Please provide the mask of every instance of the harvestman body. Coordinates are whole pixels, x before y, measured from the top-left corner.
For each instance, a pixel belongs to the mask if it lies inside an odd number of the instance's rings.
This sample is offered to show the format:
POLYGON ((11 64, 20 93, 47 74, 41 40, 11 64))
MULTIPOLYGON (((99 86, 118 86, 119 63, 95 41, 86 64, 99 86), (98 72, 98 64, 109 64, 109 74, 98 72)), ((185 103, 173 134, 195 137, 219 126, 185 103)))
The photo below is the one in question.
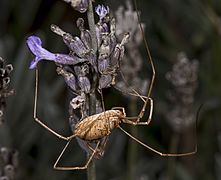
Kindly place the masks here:
MULTIPOLYGON (((116 128, 118 128, 131 138, 137 142, 145 147, 161 156, 186 156, 194 154, 197 152, 197 145, 193 151, 185 153, 175 154, 162 153, 159 151, 145 144, 130 134, 121 127, 120 124, 123 123, 134 125, 148 125, 151 121, 153 110, 153 101, 150 96, 155 78, 155 70, 148 45, 145 38, 143 39, 148 53, 149 60, 151 65, 153 75, 152 76, 150 85, 147 97, 139 95, 136 91, 132 89, 135 94, 131 95, 138 96, 144 103, 142 109, 137 117, 126 117, 125 109, 122 107, 116 107, 98 114, 92 115, 82 120, 75 125, 75 129, 73 131, 73 135, 66 137, 59 134, 50 128, 40 120, 37 116, 37 108, 38 86, 38 71, 36 67, 36 77, 35 92, 34 115, 34 119, 42 126, 56 136, 61 139, 62 139, 68 142, 60 154, 54 165, 54 169, 61 170, 73 170, 86 169, 96 153, 100 152, 99 146, 101 143, 101 139, 110 135, 111 131, 116 128), (95 148, 89 147, 92 152, 88 160, 84 166, 80 167, 61 167, 57 165, 59 161, 70 142, 75 136, 83 140, 96 142, 95 148), (144 114, 148 101, 150 104, 150 109, 149 116, 147 121, 140 121, 144 114)), ((140 28, 142 33, 144 37, 144 32, 140 23, 140 28)), ((140 20, 139 14, 137 14, 139 22, 140 20)), ((136 0, 135 2, 135 7, 137 11, 136 0)))

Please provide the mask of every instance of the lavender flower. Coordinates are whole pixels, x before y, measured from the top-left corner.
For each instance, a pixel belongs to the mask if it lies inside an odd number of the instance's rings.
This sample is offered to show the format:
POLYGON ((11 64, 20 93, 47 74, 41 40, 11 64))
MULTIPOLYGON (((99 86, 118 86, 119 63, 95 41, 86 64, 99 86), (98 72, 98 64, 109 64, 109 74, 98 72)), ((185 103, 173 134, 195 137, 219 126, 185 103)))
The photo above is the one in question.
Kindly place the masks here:
POLYGON ((37 65, 39 61, 43 60, 47 60, 57 62, 55 63, 63 64, 74 65, 80 62, 85 62, 86 60, 87 59, 82 59, 78 57, 73 55, 59 54, 55 54, 50 52, 44 48, 42 46, 42 42, 40 38, 36 36, 30 36, 29 38, 28 36, 27 42, 26 40, 28 46, 32 53, 36 56, 34 60, 31 63, 29 68, 32 69, 36 68, 37 65))
MULTIPOLYGON (((115 84, 115 78, 120 67, 120 64, 124 54, 124 45, 128 42, 129 34, 125 34, 121 42, 118 42, 115 34, 116 30, 116 23, 114 18, 110 19, 109 16, 109 7, 105 7, 104 5, 98 5, 96 8, 96 12, 99 17, 99 21, 95 24, 92 22, 96 29, 96 34, 85 28, 83 19, 78 17, 77 26, 80 31, 80 37, 73 36, 55 25, 51 25, 51 30, 58 35, 62 37, 63 41, 69 49, 69 54, 56 54, 49 51, 42 47, 42 43, 39 37, 34 36, 30 36, 27 41, 27 44, 29 48, 35 56, 35 59, 31 62, 30 69, 36 68, 38 62, 42 60, 47 60, 55 62, 57 66, 57 73, 63 77, 68 87, 69 87, 73 94, 78 95, 71 100, 69 108, 70 117, 69 120, 73 131, 76 123, 92 114, 104 111, 103 107, 101 107, 101 98, 97 96, 101 89, 109 87, 115 84), (94 48, 94 39, 96 40, 97 37, 97 41, 96 48, 94 48)), ((87 8, 89 0, 63 0, 71 3, 72 7, 83 12, 81 8, 87 8)), ((93 153, 89 147, 95 148, 96 144, 95 142, 87 142, 76 138, 81 146, 89 154, 93 153)), ((103 138, 101 144, 99 145, 100 149, 95 153, 95 158, 103 156, 107 138, 103 138)))

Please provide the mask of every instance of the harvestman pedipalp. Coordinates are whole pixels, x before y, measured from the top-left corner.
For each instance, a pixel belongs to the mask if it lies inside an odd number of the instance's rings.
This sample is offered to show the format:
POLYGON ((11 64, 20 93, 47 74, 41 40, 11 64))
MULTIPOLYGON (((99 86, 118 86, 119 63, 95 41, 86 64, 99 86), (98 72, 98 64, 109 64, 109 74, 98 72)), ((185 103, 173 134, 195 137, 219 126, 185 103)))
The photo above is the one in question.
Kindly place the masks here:
MULTIPOLYGON (((141 24, 139 24, 143 37, 143 38, 148 55, 148 58, 151 65, 152 72, 152 76, 147 96, 141 96, 133 89, 131 90, 135 93, 130 93, 131 95, 138 96, 144 103, 142 107, 140 112, 137 117, 126 117, 126 115, 124 107, 115 107, 110 110, 107 110, 101 113, 89 116, 77 123, 73 132, 73 135, 67 137, 60 134, 50 128, 37 117, 37 110, 38 88, 38 69, 36 68, 35 94, 34 107, 34 117, 35 121, 39 123, 43 127, 59 138, 67 141, 67 143, 60 154, 54 165, 54 169, 61 170, 71 170, 86 169, 91 161, 95 155, 99 150, 99 146, 103 137, 107 137, 113 129, 118 128, 131 138, 148 149, 152 151, 161 156, 168 156, 172 157, 179 156, 186 156, 190 155, 195 154, 197 150, 197 146, 196 145, 194 151, 189 152, 185 153, 176 154, 168 153, 163 153, 147 145, 123 129, 120 125, 120 123, 124 123, 134 125, 149 125, 152 118, 153 108, 153 101, 150 97, 155 79, 155 69, 149 48, 146 40, 144 36, 144 32, 141 24), (59 161, 70 142, 75 136, 83 140, 96 142, 95 148, 90 147, 92 152, 85 165, 81 167, 78 166, 74 167, 63 167, 57 166, 59 161), (144 115, 146 107, 149 101, 150 103, 150 109, 149 116, 147 121, 140 121, 144 115)), ((135 6, 137 13, 139 23, 140 22, 140 17, 137 10, 137 4, 135 0, 135 6)))

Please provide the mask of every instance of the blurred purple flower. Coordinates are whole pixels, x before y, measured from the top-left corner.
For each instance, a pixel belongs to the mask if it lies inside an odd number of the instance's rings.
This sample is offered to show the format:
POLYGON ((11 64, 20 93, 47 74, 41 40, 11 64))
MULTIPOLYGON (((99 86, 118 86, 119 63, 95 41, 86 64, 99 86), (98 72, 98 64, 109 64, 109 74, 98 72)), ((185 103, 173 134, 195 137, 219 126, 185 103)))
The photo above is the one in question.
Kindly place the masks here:
POLYGON ((98 5, 95 9, 96 13, 99 15, 100 19, 100 20, 104 18, 109 12, 109 7, 108 6, 106 7, 103 5, 98 5))
POLYGON ((37 68, 36 67, 38 62, 42 60, 46 60, 53 61, 57 63, 71 65, 77 64, 78 63, 87 61, 86 59, 82 59, 76 56, 72 55, 72 56, 64 54, 55 54, 50 52, 44 48, 42 46, 42 42, 40 38, 36 36, 30 36, 29 38, 28 36, 27 42, 26 40, 28 46, 32 53, 36 56, 35 58, 31 63, 29 67, 31 69, 37 68))

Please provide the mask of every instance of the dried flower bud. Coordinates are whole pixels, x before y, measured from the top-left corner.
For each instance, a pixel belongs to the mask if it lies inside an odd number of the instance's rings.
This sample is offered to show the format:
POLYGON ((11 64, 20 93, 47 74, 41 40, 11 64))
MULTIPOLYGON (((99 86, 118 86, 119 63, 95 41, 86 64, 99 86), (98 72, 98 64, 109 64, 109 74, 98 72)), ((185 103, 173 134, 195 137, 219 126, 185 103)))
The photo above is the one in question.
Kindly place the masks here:
POLYGON ((82 43, 81 39, 76 36, 76 37, 73 38, 73 41, 71 41, 70 46, 73 51, 80 57, 84 58, 84 57, 89 51, 85 46, 83 42, 82 43))
POLYGON ((59 27, 57 25, 51 24, 50 29, 51 27, 52 32, 57 33, 55 34, 59 35, 63 37, 64 33, 65 34, 67 33, 65 32, 59 27))
POLYGON ((9 148, 3 147, 1 147, 0 150, 0 156, 3 160, 4 163, 7 163, 9 160, 10 153, 8 149, 9 148))
POLYGON ((86 77, 84 77, 80 76, 78 80, 79 80, 79 85, 82 91, 86 93, 86 94, 90 93, 91 87, 91 85, 89 79, 86 77))
POLYGON ((104 59, 99 59, 98 64, 98 69, 101 74, 102 74, 108 71, 109 63, 110 59, 108 58, 104 59))
POLYGON ((10 179, 14 179, 15 173, 15 169, 13 165, 9 164, 5 166, 4 169, 4 174, 10 179))
POLYGON ((82 64, 84 65, 74 66, 75 73, 78 79, 79 85, 82 91, 86 93, 90 93, 91 87, 91 85, 88 77, 87 77, 89 73, 89 66, 86 64, 82 64))
POLYGON ((96 34, 98 45, 98 47, 100 47, 102 39, 102 35, 104 34, 108 34, 109 33, 109 29, 107 24, 105 23, 101 23, 103 24, 98 23, 97 25, 96 23, 96 34))
POLYGON ((0 68, 3 68, 4 64, 4 60, 1 56, 0 58, 0 68))
POLYGON ((10 180, 9 177, 5 176, 1 176, 3 177, 0 177, 0 180, 10 180))
POLYGON ((5 67, 6 72, 9 74, 13 71, 13 67, 12 64, 7 64, 5 67))
POLYGON ((80 108, 83 104, 85 102, 85 98, 86 98, 84 94, 82 93, 83 94, 74 98, 70 101, 70 106, 74 109, 80 108))
POLYGON ((101 89, 109 87, 111 87, 109 86, 113 84, 113 79, 112 75, 106 74, 108 75, 101 75, 100 79, 99 80, 99 89, 101 89))
POLYGON ((0 69, 0 75, 2 78, 5 74, 5 69, 1 68, 0 69))
POLYGON ((102 39, 102 43, 99 49, 99 59, 102 58, 102 59, 105 58, 109 57, 111 53, 111 45, 110 36, 106 34, 103 34, 101 38, 102 39))
POLYGON ((59 67, 58 66, 56 70, 58 74, 63 76, 66 83, 71 89, 72 90, 75 92, 79 90, 78 83, 77 85, 77 80, 74 74, 67 71, 63 68, 59 67))
POLYGON ((70 3, 71 3, 71 5, 73 8, 81 13, 83 13, 87 11, 89 3, 89 0, 64 0, 65 2, 70 3))
POLYGON ((81 35, 80 36, 82 41, 87 49, 90 50, 92 46, 92 43, 90 31, 85 29, 84 26, 84 20, 82 18, 78 18, 77 22, 77 26, 81 32, 81 35))

